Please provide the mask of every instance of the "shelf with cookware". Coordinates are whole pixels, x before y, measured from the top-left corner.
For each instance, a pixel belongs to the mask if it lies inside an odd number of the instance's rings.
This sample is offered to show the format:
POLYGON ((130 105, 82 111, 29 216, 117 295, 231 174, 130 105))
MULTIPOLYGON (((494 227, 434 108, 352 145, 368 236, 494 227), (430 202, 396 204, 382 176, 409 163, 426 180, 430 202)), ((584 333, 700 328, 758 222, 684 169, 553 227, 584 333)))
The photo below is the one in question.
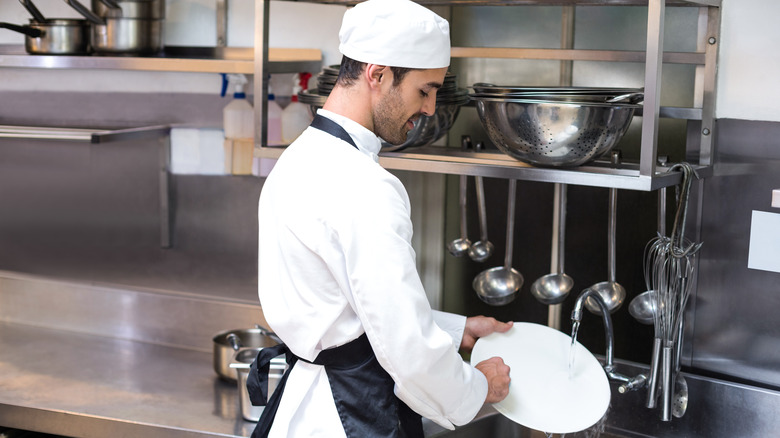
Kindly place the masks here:
MULTIPOLYGON (((0 68, 67 69, 95 69, 202 73, 229 73, 252 74, 254 70, 254 48, 166 46, 160 54, 142 57, 117 56, 29 55, 21 45, 0 45, 0 68)), ((316 49, 290 48, 268 48, 268 73, 286 73, 302 71, 317 71, 321 64, 321 52, 316 49)))
MULTIPOLYGON (((421 0, 422 4, 433 6, 470 5, 474 6, 551 5, 564 6, 647 6, 647 21, 646 51, 517 48, 513 47, 451 47, 451 57, 459 58, 513 59, 644 63, 643 105, 635 105, 634 116, 642 116, 639 162, 622 162, 616 166, 610 163, 606 153, 583 164, 564 166, 554 162, 547 165, 514 158, 506 152, 465 152, 453 147, 424 146, 397 150, 386 148, 380 154, 380 164, 389 169, 508 178, 522 180, 649 191, 681 183, 682 178, 679 172, 669 173, 668 168, 660 166, 657 160, 660 117, 694 121, 698 134, 688 134, 686 157, 699 156, 692 164, 701 178, 711 173, 713 140, 716 62, 720 22, 720 0, 677 1, 673 0, 570 0, 538 1, 527 0, 493 1, 469 0, 465 1, 421 0), (697 50, 688 52, 664 52, 664 35, 665 6, 698 7, 697 50), (690 108, 660 107, 662 64, 683 64, 696 66, 694 102, 690 108)), ((255 156, 263 158, 278 158, 284 148, 266 146, 264 108, 261 102, 256 108, 256 135, 255 156)), ((262 59, 268 24, 268 1, 264 1, 265 8, 256 7, 256 59, 262 59)), ((267 84, 256 81, 255 96, 266 96, 267 84)), ((312 3, 351 5, 357 2, 308 0, 312 3)), ((263 73, 267 63, 256 62, 255 77, 263 73)), ((480 93, 474 92, 470 104, 480 106, 480 93)), ((485 129, 495 145, 502 149, 490 131, 485 129)), ((484 101, 496 100, 494 95, 484 101)), ((508 96, 510 102, 518 96, 508 96)), ((477 84, 467 84, 472 89, 477 84)))

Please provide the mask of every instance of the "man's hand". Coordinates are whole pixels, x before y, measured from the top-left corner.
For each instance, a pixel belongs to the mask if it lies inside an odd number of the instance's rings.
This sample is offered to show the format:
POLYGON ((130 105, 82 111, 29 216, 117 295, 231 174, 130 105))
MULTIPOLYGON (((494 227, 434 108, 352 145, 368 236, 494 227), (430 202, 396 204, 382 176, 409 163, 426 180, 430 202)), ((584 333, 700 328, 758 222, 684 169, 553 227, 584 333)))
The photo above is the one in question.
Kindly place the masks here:
POLYGON ((494 318, 481 316, 467 318, 463 336, 461 342, 460 349, 466 352, 471 352, 478 338, 486 336, 495 332, 503 333, 507 331, 513 326, 512 322, 505 323, 498 321, 494 318))
POLYGON ((477 364, 475 368, 484 374, 488 382, 488 391, 485 402, 488 403, 496 403, 506 398, 509 392, 510 379, 509 374, 510 368, 505 364, 501 358, 497 357, 493 357, 477 364))

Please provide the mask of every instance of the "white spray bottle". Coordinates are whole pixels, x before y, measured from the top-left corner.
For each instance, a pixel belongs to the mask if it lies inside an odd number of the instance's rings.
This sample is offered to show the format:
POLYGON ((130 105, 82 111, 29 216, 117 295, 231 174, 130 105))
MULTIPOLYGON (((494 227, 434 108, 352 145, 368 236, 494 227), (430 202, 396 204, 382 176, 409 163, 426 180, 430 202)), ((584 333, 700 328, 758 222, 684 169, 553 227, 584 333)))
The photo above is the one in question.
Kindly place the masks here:
POLYGON ((223 109, 223 126, 225 137, 224 145, 225 173, 241 175, 251 174, 254 145, 254 109, 246 98, 244 88, 248 81, 244 74, 228 74, 223 76, 223 86, 222 93, 224 97, 227 86, 232 84, 234 88, 233 99, 223 109))
POLYGON ((282 113, 282 141, 286 144, 290 144, 308 127, 312 120, 312 117, 308 106, 298 101, 297 93, 308 89, 308 81, 312 74, 304 72, 296 75, 295 80, 296 84, 293 88, 293 93, 291 97, 291 103, 286 107, 282 113))

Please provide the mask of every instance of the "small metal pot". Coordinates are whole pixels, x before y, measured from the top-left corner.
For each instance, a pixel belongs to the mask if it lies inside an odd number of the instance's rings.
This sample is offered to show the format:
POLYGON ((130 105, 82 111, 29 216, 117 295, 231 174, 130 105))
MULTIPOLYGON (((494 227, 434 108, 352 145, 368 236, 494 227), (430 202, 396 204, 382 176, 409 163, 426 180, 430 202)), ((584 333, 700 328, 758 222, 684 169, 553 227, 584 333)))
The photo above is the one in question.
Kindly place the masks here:
POLYGON ((92 49, 98 54, 121 55, 148 55, 155 54, 161 51, 163 47, 163 20, 155 19, 147 19, 100 17, 76 0, 66 0, 67 3, 92 23, 92 28, 90 41, 92 49))
POLYGON ((214 336, 213 341, 213 368, 217 375, 224 380, 231 381, 236 381, 236 371, 230 368, 230 365, 237 353, 246 349, 271 347, 278 344, 269 334, 269 332, 262 328, 254 328, 252 329, 242 329, 232 330, 220 333, 214 336))
POLYGON ((8 23, 0 23, 0 28, 4 28, 25 34, 25 48, 28 53, 38 55, 84 55, 90 52, 90 26, 86 20, 76 19, 46 19, 43 23, 31 18, 29 25, 20 26, 8 23))
POLYGON ((156 54, 163 49, 162 41, 163 25, 163 20, 155 20, 124 18, 105 18, 105 24, 92 24, 91 45, 94 51, 99 54, 121 54, 144 55, 156 54))
POLYGON ((157 20, 165 18, 165 0, 92 0, 91 7, 95 14, 104 18, 125 18, 148 19, 155 19, 157 20))
MULTIPOLYGON (((264 408, 261 406, 253 406, 249 397, 249 393, 246 384, 252 363, 262 348, 250 348, 242 350, 236 354, 234 361, 228 366, 236 372, 239 402, 241 409, 242 416, 245 420, 249 421, 258 422, 264 408)), ((268 393, 269 399, 278 385, 286 370, 287 366, 284 356, 280 356, 271 360, 268 377, 268 393)))

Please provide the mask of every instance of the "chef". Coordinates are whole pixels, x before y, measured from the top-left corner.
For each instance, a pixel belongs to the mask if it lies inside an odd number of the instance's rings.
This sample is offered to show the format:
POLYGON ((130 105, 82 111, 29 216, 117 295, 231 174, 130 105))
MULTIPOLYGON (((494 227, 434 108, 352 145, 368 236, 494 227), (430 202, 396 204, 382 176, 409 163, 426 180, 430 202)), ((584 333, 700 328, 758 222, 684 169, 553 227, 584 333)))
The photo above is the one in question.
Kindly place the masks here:
POLYGON ((512 324, 481 316, 472 318, 432 311, 415 266, 409 196, 400 181, 377 163, 382 139, 393 144, 403 143, 416 118, 434 113, 437 90, 441 87, 450 61, 449 24, 430 10, 407 0, 368 0, 345 12, 339 36, 343 58, 337 83, 309 128, 285 150, 265 182, 259 201, 258 289, 265 319, 285 344, 263 350, 251 368, 248 386, 253 403, 266 405, 253 437, 423 437, 421 415, 449 429, 471 421, 485 402, 496 403, 508 395, 509 369, 500 358, 491 358, 473 367, 463 361, 457 350, 470 350, 478 337, 509 330, 512 324), (268 363, 272 357, 286 353, 289 369, 266 404, 268 363))

